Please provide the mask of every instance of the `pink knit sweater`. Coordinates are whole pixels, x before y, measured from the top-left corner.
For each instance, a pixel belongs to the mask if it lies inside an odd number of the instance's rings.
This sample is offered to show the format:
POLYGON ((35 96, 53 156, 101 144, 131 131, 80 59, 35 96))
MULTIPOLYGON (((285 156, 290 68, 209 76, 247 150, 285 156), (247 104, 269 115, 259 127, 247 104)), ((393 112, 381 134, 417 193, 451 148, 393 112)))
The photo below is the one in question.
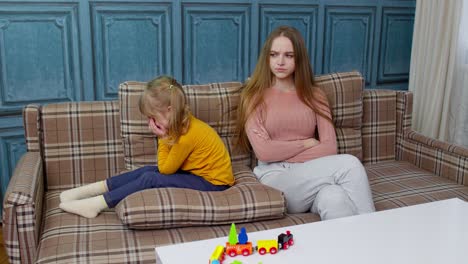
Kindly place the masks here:
MULTIPOLYGON (((296 162, 303 162, 325 156, 337 154, 337 148, 335 130, 332 124, 322 117, 316 114, 301 101, 295 92, 285 92, 272 88, 268 88, 264 96, 265 104, 265 109, 258 107, 248 120, 246 124, 246 132, 255 153, 258 159, 264 162, 275 162, 279 161, 296 162), (304 140, 313 137, 317 127, 320 142, 318 145, 308 148, 304 147, 304 140)), ((328 107, 323 109, 328 116, 332 116, 328 107)), ((320 97, 326 98, 324 93, 320 90, 320 97)))

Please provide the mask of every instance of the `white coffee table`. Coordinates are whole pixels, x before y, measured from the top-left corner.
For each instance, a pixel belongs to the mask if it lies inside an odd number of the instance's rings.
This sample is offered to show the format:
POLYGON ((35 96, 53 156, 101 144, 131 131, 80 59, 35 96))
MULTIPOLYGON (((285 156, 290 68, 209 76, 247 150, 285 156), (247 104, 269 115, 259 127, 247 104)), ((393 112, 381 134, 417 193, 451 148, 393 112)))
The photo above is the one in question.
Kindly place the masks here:
MULTIPOLYGON (((236 260, 240 261, 244 264, 256 264, 261 262, 265 264, 306 263, 332 263, 387 264, 401 263, 415 264, 422 263, 426 264, 437 263, 464 264, 468 263, 468 203, 458 199, 450 199, 441 201, 389 210, 374 213, 281 228, 249 233, 247 229, 249 240, 255 245, 257 240, 275 238, 279 234, 289 230, 293 233, 295 242, 288 250, 280 251, 274 255, 261 255, 257 252, 247 257, 239 256, 232 258, 227 256, 223 264, 228 264, 236 260)), ((157 261, 162 264, 207 263, 211 254, 217 245, 224 245, 229 239, 225 237, 191 242, 159 247, 155 248, 157 261)), ((243 224, 236 224, 239 232, 243 224)))

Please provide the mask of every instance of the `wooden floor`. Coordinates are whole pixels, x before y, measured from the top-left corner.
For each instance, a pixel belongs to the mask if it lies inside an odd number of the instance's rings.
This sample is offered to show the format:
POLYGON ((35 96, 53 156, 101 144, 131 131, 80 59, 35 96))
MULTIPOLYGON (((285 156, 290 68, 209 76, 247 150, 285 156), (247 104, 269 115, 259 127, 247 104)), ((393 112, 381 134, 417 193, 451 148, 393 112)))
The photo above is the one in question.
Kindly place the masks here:
POLYGON ((2 229, 0 224, 0 264, 8 264, 8 258, 5 249, 4 245, 2 229))

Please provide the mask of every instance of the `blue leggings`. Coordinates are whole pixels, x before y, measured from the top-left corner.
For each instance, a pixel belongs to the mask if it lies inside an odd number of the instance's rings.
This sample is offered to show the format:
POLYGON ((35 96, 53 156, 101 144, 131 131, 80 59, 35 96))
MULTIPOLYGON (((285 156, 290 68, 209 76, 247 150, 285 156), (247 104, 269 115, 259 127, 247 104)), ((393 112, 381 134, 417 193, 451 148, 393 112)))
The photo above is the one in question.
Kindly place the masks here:
POLYGON ((107 186, 109 191, 104 194, 104 198, 109 208, 115 207, 122 199, 131 194, 145 189, 154 188, 172 187, 175 188, 185 188, 203 191, 223 191, 231 186, 225 185, 215 185, 207 181, 202 177, 183 171, 178 171, 174 174, 167 175, 160 173, 157 166, 144 166, 142 168, 111 177, 106 180, 107 186))

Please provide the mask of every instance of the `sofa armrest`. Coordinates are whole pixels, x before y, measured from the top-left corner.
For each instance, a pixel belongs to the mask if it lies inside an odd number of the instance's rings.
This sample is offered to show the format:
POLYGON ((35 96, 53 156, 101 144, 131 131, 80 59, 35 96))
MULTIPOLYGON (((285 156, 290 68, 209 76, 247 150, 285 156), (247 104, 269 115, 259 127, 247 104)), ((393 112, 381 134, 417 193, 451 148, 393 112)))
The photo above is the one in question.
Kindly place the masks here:
POLYGON ((8 186, 3 203, 3 234, 6 250, 8 254, 10 263, 33 263, 35 258, 38 244, 38 239, 41 225, 44 190, 43 167, 41 157, 39 152, 27 152, 20 160, 17 165, 8 186))
POLYGON ((398 143, 399 151, 399 160, 407 161, 417 166, 422 169, 429 171, 441 177, 455 181, 459 184, 462 184, 468 187, 468 148, 456 145, 430 138, 412 130, 407 131, 398 143))
POLYGON ((468 187, 468 149, 464 147, 459 146, 440 141, 420 134, 412 130, 411 126, 413 103, 413 93, 408 91, 397 91, 396 114, 397 131, 396 136, 396 159, 409 162, 420 168, 431 172, 441 177, 453 180, 468 187))

